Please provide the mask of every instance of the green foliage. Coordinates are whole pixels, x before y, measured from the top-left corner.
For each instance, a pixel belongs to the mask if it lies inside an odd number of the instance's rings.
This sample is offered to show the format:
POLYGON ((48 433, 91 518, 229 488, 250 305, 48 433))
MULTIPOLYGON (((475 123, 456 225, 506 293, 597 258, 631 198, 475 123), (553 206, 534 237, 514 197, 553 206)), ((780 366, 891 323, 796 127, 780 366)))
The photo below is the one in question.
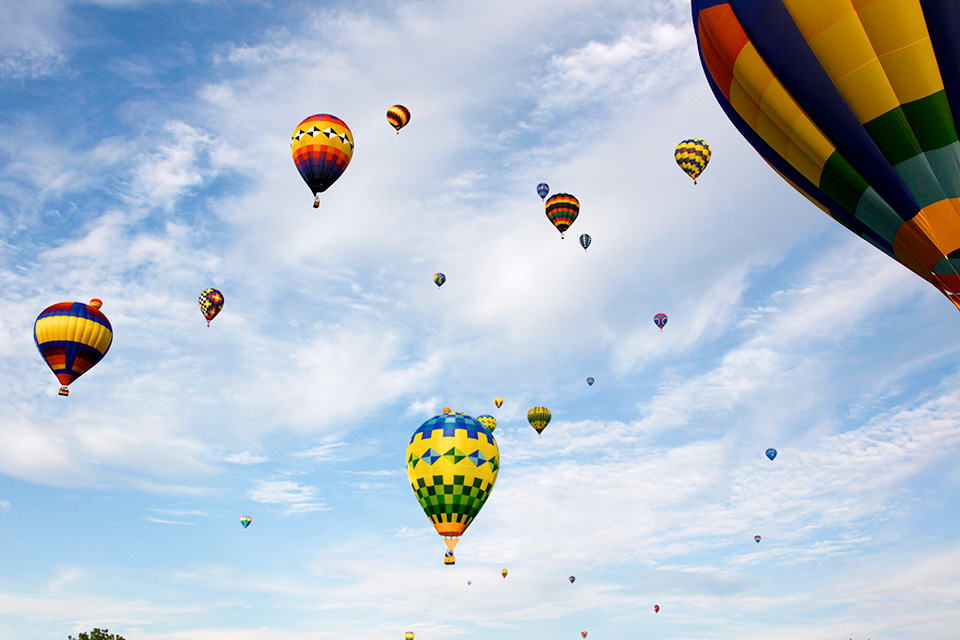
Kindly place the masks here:
POLYGON ((78 637, 74 638, 72 635, 68 636, 68 640, 126 640, 122 636, 115 634, 111 634, 108 629, 104 629, 94 628, 90 633, 84 632, 80 633, 78 637))

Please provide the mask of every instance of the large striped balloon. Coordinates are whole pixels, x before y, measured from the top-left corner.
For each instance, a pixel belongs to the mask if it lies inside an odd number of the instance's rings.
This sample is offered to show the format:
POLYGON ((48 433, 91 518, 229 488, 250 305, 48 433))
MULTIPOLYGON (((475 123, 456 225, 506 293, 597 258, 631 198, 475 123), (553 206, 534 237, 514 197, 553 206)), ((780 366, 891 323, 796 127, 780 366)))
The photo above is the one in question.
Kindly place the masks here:
POLYGON ((102 304, 100 300, 94 299, 88 304, 73 302, 65 302, 52 305, 44 310, 35 321, 34 332, 35 343, 39 352, 62 385, 59 394, 65 396, 69 393, 68 386, 100 361, 107 352, 112 342, 113 333, 110 322, 99 309, 102 304))
POLYGON ((353 156, 354 144, 352 133, 347 125, 337 117, 327 114, 316 114, 303 120, 294 131, 291 138, 291 150, 294 161, 302 177, 315 196, 314 208, 319 207, 319 195, 331 186, 342 174, 353 156))
POLYGON ((955 116, 960 114, 960 4, 955 0, 816 0, 691 0, 702 65, 718 102, 739 131, 785 180, 840 223, 935 286, 960 308, 960 151, 955 116))
POLYGON ((545 212, 550 222, 560 231, 562 239, 564 236, 564 232, 571 226, 578 216, 580 207, 579 201, 574 196, 564 193, 558 193, 546 200, 545 207, 545 212))

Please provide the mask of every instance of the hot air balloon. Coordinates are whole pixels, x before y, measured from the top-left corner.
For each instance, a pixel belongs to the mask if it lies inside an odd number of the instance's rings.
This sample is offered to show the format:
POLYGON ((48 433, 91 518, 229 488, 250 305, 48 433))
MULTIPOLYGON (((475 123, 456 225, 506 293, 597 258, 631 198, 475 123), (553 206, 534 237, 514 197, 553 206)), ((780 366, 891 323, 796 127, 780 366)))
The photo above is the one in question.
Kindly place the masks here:
POLYGON ((468 586, 472 585, 472 581, 470 580, 467 581, 468 586))
POLYGON ((584 638, 584 639, 588 636, 588 632, 586 631, 582 631, 581 634, 582 638, 584 638))
POLYGON ((769 460, 773 461, 777 455, 777 453, 776 449, 772 448, 768 448, 765 453, 769 460))
POLYGON ((658 613, 660 609, 659 605, 655 604, 654 607, 655 614, 656 613, 658 613))
POLYGON ((571 575, 568 579, 571 584, 575 582, 576 577, 571 575))
POLYGON ((503 403, 503 399, 499 397, 495 397, 494 402, 495 406, 499 409, 502 405, 503 403))
POLYGON ((245 529, 249 526, 252 521, 252 517, 246 515, 241 517, 240 522, 244 529, 245 529))
POLYGON ((439 289, 446 281, 446 276, 442 273, 436 273, 433 278, 433 280, 439 289))
POLYGON ((396 129, 397 134, 399 134, 400 129, 407 125, 410 119, 411 114, 407 107, 398 104, 390 107, 387 112, 386 116, 390 125, 396 129))
POLYGON ((414 432, 406 451, 408 478, 422 508, 446 543, 451 556, 461 536, 479 512, 493 488, 499 470, 500 458, 498 447, 493 435, 474 418, 459 412, 451 412, 436 416, 426 421, 414 432))
POLYGON ((654 321, 656 325, 660 328, 661 332, 663 328, 666 324, 668 320, 667 314, 659 313, 654 316, 654 321))
POLYGON ((563 239, 564 233, 574 222, 579 214, 580 206, 579 202, 574 196, 564 193, 559 193, 552 196, 546 201, 545 208, 546 215, 550 221, 560 232, 563 239))
POLYGON ((592 237, 588 234, 582 234, 579 239, 579 241, 585 252, 592 242, 592 237))
POLYGON ((549 193, 549 188, 548 184, 544 183, 539 183, 537 187, 537 192, 540 197, 543 201, 549 193))
POLYGON ((539 437, 542 432, 550 422, 551 418, 551 413, 547 408, 538 406, 531 408, 528 412, 528 420, 533 428, 537 431, 539 437))
POLYGON ((592 386, 594 384, 595 380, 593 377, 588 377, 586 380, 587 384, 590 386, 592 386))
POLYGON ((755 542, 759 544, 761 540, 761 536, 757 535, 754 538, 755 542))
POLYGON ((779 0, 693 0, 692 7, 702 65, 714 94, 729 119, 772 168, 792 186, 845 227, 931 283, 960 309, 960 202, 957 122, 960 117, 960 17, 955 0, 886 0, 882 2, 783 2, 779 0))
POLYGON ((62 385, 58 393, 63 396, 69 395, 68 386, 100 361, 106 354, 112 343, 113 334, 110 322, 100 310, 103 301, 93 298, 89 304, 74 302, 57 303, 46 308, 36 319, 34 329, 35 346, 62 385))
POLYGON ((497 423, 496 419, 492 416, 488 415, 480 415, 475 419, 479 422, 484 426, 491 432, 495 430, 497 423))
POLYGON ((693 179, 695 185, 697 178, 706 167, 710 159, 711 153, 709 145, 705 141, 698 139, 688 139, 679 143, 675 151, 675 159, 678 165, 693 179))
POLYGON ((207 326, 210 327, 210 321, 216 317, 222 309, 224 305, 224 298, 222 294, 219 290, 212 288, 207 288, 200 294, 199 299, 200 310, 207 321, 207 326))
POLYGON ((501 574, 504 579, 506 578, 508 574, 508 571, 505 567, 503 570, 502 568, 501 574))
POLYGON ((415 633, 411 631, 406 631, 404 635, 405 640, 414 640, 415 636, 415 633))
POLYGON ((291 149, 294 161, 302 177, 315 196, 314 208, 319 207, 319 194, 328 189, 342 174, 353 156, 354 144, 352 133, 347 125, 337 117, 327 114, 317 114, 304 119, 293 132, 291 140, 291 149))

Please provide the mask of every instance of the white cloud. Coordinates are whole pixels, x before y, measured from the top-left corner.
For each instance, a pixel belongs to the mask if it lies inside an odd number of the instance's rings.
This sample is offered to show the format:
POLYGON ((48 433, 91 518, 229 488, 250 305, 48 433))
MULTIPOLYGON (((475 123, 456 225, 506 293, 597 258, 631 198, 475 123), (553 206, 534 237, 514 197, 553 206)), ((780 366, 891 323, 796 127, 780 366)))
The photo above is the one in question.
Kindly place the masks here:
POLYGON ((248 451, 241 452, 229 455, 224 460, 233 464, 248 465, 260 464, 271 461, 269 457, 248 451))
POLYGON ((316 499, 317 488, 310 486, 303 486, 298 483, 290 481, 266 481, 262 480, 257 482, 257 486, 247 494, 250 499, 256 502, 268 504, 285 505, 288 513, 302 513, 325 510, 330 508, 316 499))

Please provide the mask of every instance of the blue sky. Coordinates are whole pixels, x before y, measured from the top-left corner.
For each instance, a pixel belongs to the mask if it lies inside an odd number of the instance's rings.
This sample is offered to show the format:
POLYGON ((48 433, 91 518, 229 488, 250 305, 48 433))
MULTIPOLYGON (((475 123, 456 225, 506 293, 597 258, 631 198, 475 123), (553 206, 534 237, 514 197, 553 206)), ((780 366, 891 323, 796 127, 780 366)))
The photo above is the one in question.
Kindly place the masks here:
POLYGON ((946 638, 960 628, 959 472, 957 310, 935 289, 835 223, 781 181, 743 141, 715 103, 700 68, 687 1, 335 2, 47 1, 0 5, 0 280, 0 640, 58 639, 99 625, 133 640, 399 639, 409 629, 419 638, 605 638, 787 640, 946 638), (495 490, 458 547, 455 567, 442 566, 443 546, 410 490, 403 461, 407 441, 418 425, 447 406, 472 415, 495 412, 495 396, 505 399, 496 433, 503 461, 495 490), (64 397, 33 345, 32 322, 50 303, 101 298, 115 333, 110 353, 64 397), (317 211, 289 156, 289 136, 298 122, 314 113, 334 113, 351 127, 357 144, 352 163, 317 211), (545 218, 536 184, 578 196, 582 213, 563 241, 545 218), (714 156, 696 187, 672 160, 675 144, 691 136, 708 140, 714 156), (227 304, 208 330, 196 298, 211 285, 223 291, 227 304), (554 418, 539 440, 524 417, 535 404, 550 407, 554 418), (398 136, 385 120, 388 106, 408 105, 412 121, 398 136), (651 320, 660 311, 671 318, 661 334, 651 320), (575 241, 581 232, 594 237, 586 254, 575 241), (431 278, 439 270, 449 278, 439 291, 431 278))

